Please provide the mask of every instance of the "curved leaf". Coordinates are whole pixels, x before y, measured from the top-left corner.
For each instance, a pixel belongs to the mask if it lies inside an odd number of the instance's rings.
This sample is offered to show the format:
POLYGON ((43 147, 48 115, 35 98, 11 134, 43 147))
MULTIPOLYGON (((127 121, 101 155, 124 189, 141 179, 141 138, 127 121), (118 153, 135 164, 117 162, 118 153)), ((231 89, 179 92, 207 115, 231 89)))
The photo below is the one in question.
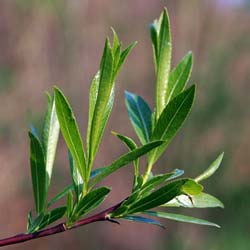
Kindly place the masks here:
POLYGON ((158 120, 155 126, 152 136, 152 140, 163 140, 166 142, 161 146, 149 153, 149 165, 153 165, 161 155, 169 144, 178 131, 181 127, 188 115, 192 106, 194 100, 195 92, 195 84, 174 98, 165 108, 158 120))
POLYGON ((31 132, 29 132, 30 142, 30 162, 31 170, 32 182, 34 199, 35 201, 36 211, 38 215, 44 212, 46 201, 47 194, 46 189, 46 170, 45 165, 44 154, 42 146, 38 138, 31 132))
POLYGON ((129 117, 133 127, 136 133, 142 144, 148 143, 150 140, 152 129, 152 122, 151 117, 152 119, 152 113, 147 103, 139 96, 134 94, 127 91, 126 90, 125 95, 126 105, 129 117))
POLYGON ((88 183, 88 173, 86 164, 85 157, 82 140, 80 134, 78 126, 74 115, 71 107, 66 98, 63 94, 58 88, 54 88, 55 98, 55 102, 56 110, 62 133, 66 143, 71 153, 80 174, 85 183, 88 183))
POLYGON ((191 74, 193 61, 192 52, 188 52, 187 55, 184 56, 180 62, 173 71, 171 71, 169 78, 169 80, 166 93, 166 104, 181 92, 182 92, 186 85, 188 81, 191 74))
POLYGON ((222 161, 224 154, 225 153, 221 153, 216 159, 209 167, 209 168, 202 173, 202 174, 195 178, 196 181, 199 182, 208 178, 215 173, 215 172, 219 167, 222 161))

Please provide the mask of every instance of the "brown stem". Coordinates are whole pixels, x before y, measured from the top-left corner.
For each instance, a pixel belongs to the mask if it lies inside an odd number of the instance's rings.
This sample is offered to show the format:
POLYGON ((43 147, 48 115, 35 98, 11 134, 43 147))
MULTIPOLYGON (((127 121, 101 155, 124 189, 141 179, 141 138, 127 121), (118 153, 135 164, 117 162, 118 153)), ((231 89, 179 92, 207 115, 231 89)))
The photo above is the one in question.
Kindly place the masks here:
POLYGON ((123 202, 121 202, 97 214, 84 219, 82 219, 77 222, 72 226, 71 227, 67 227, 65 223, 61 223, 53 227, 39 231, 34 233, 26 234, 20 234, 0 240, 0 247, 19 243, 47 236, 59 233, 79 227, 85 225, 99 221, 107 221, 116 223, 120 223, 110 218, 109 215, 112 211, 116 210, 121 204, 123 202))

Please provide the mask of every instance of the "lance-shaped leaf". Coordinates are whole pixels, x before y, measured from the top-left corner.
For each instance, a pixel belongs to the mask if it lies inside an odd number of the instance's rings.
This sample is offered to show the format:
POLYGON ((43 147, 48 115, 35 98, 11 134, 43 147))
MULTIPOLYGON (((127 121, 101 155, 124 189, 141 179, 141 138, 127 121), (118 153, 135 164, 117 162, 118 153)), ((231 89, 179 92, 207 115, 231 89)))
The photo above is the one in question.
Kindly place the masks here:
POLYGON ((47 193, 51 180, 52 172, 53 168, 56 151, 59 135, 60 128, 59 123, 56 112, 54 98, 48 97, 48 108, 45 120, 43 131, 43 142, 45 154, 46 164, 46 173, 47 171, 46 179, 46 183, 47 193))
POLYGON ((166 105, 166 94, 171 64, 171 56, 172 48, 171 39, 170 26, 168 14, 166 9, 165 9, 158 20, 154 21, 154 22, 151 26, 151 38, 153 45, 156 70, 157 83, 156 84, 156 117, 158 118, 166 105))
POLYGON ((146 210, 157 207, 171 200, 180 194, 182 186, 186 183, 187 180, 181 179, 183 180, 180 180, 169 183, 155 191, 131 205, 128 211, 128 214, 131 214, 145 211, 146 210))
POLYGON ((99 127, 94 127, 94 122, 95 124, 97 119, 98 118, 94 117, 94 113, 97 101, 97 99, 102 98, 103 98, 102 92, 106 90, 105 89, 104 87, 100 88, 100 73, 98 70, 98 72, 95 76, 92 82, 90 90, 89 103, 89 118, 88 122, 87 139, 87 145, 88 155, 93 154, 92 159, 95 156, 99 146, 106 124, 111 112, 113 106, 114 98, 114 87, 112 87, 106 106, 104 110, 103 114, 99 113, 100 118, 101 116, 102 115, 102 119, 98 122, 100 122, 99 127), (93 129, 96 129, 95 142, 96 143, 91 143, 90 138, 93 129), (89 148, 92 147, 91 149, 89 148))
POLYGON ((44 214, 42 214, 44 213, 40 214, 37 218, 33 220, 32 224, 29 224, 29 226, 27 232, 28 233, 32 233, 38 231, 40 227, 39 227, 41 224, 44 218, 44 214))
POLYGON ((105 187, 101 187, 99 188, 98 188, 89 193, 81 199, 77 205, 76 209, 74 211, 74 215, 72 216, 76 216, 77 219, 82 216, 86 214, 97 207, 103 202, 107 195, 110 191, 110 188, 105 187))
MULTIPOLYGON (((126 136, 120 134, 113 131, 112 130, 112 134, 119 138, 131 151, 137 148, 137 146, 135 142, 130 138, 126 136)), ((137 159, 134 161, 135 173, 135 178, 136 180, 139 174, 139 159, 137 159)), ((136 183, 135 184, 136 186, 136 183)))
POLYGON ((135 160, 143 155, 147 153, 154 148, 159 146, 164 142, 160 141, 156 141, 146 144, 141 147, 134 150, 130 152, 125 154, 111 164, 103 168, 105 169, 98 175, 94 178, 90 186, 91 189, 95 184, 96 184, 102 180, 102 179, 111 174, 122 167, 126 166, 129 163, 135 160))
POLYGON ((220 200, 213 196, 209 194, 201 192, 202 193, 200 193, 196 195, 185 195, 183 194, 178 196, 172 200, 162 206, 171 207, 177 207, 196 208, 219 207, 224 208, 224 206, 222 202, 220 200))
POLYGON ((169 78, 169 80, 166 92, 166 105, 172 99, 176 96, 183 91, 188 81, 191 74, 193 61, 192 53, 188 51, 187 55, 184 56, 180 62, 173 71, 171 71, 169 78))
POLYGON ((66 215, 68 219, 69 217, 70 219, 71 215, 73 208, 74 203, 73 198, 73 193, 70 191, 69 190, 67 197, 67 204, 66 215))
POLYGON ((41 222, 36 230, 40 230, 48 225, 52 224, 54 222, 63 217, 66 211, 66 207, 64 206, 60 207, 54 209, 45 215, 44 216, 41 222))
POLYGON ((113 86, 113 58, 112 51, 109 40, 107 38, 106 41, 100 66, 100 77, 98 82, 98 77, 93 83, 95 86, 92 87, 90 99, 91 97, 90 104, 93 108, 90 108, 94 111, 90 111, 93 115, 89 117, 90 122, 89 123, 90 128, 88 129, 89 133, 88 138, 88 164, 90 169, 92 164, 100 142, 100 130, 103 130, 104 126, 103 125, 103 119, 106 108, 108 103, 110 99, 111 93, 113 86), (97 94, 96 92, 97 89, 97 94))
POLYGON ((154 176, 149 180, 141 187, 140 192, 141 193, 144 195, 148 194, 148 192, 149 192, 161 184, 169 180, 171 180, 180 176, 184 173, 184 171, 179 169, 177 169, 170 173, 162 174, 154 176))
POLYGON ((181 127, 188 115, 191 109, 194 100, 195 94, 195 84, 174 98, 165 108, 158 120, 155 126, 152 136, 152 140, 163 140, 166 142, 162 146, 150 152, 149 157, 149 165, 152 166, 162 154, 173 138, 181 127))
POLYGON ((115 74, 114 72, 115 76, 119 71, 125 60, 133 48, 136 46, 137 42, 134 42, 132 43, 125 49, 121 52, 120 56, 119 61, 115 69, 115 74))
POLYGON ((222 161, 224 154, 225 153, 223 153, 219 155, 213 163, 209 166, 207 170, 205 170, 202 174, 195 178, 196 181, 199 182, 208 178, 215 173, 215 172, 219 167, 222 161))
POLYGON ((61 91, 57 88, 54 89, 55 97, 55 103, 57 115, 60 125, 61 130, 66 143, 71 153, 79 172, 80 173, 83 180, 87 183, 88 183, 88 176, 86 163, 82 140, 76 120, 74 114, 70 105, 66 98, 61 91))
POLYGON ((35 203, 36 211, 38 215, 44 212, 46 200, 46 170, 45 165, 44 154, 42 146, 38 138, 31 132, 29 132, 30 142, 30 162, 31 170, 32 182, 34 199, 35 203))
POLYGON ((210 222, 209 221, 184 215, 171 213, 162 212, 150 211, 146 211, 145 213, 149 215, 161 218, 163 218, 171 220, 183 222, 197 224, 202 225, 213 226, 215 227, 220 228, 220 226, 214 223, 210 222))
POLYGON ((71 151, 68 151, 69 163, 70 167, 70 171, 73 184, 76 197, 77 202, 78 201, 82 192, 83 188, 83 181, 81 176, 76 166, 72 156, 70 152, 71 151))
POLYGON ((148 105, 144 100, 143 98, 127 91, 126 90, 125 95, 126 105, 129 117, 129 118, 136 133, 142 144, 148 143, 150 140, 152 129, 152 122, 151 117, 152 119, 152 113, 148 105))
POLYGON ((135 222, 144 223, 158 226, 164 229, 166 228, 158 221, 148 218, 140 216, 130 215, 127 216, 123 217, 122 219, 135 222))

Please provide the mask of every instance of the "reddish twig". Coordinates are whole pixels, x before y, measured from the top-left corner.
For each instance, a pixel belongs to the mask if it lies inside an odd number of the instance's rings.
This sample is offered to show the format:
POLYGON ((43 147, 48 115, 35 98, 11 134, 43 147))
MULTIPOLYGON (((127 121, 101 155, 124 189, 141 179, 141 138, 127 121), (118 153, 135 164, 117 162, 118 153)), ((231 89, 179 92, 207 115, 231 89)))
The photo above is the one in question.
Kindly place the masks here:
POLYGON ((95 215, 80 220, 70 227, 67 227, 66 223, 61 223, 57 225, 37 232, 28 234, 22 233, 24 234, 20 234, 0 240, 0 247, 9 245, 16 244, 23 242, 48 236, 63 232, 69 230, 77 228, 81 226, 85 225, 99 221, 108 221, 110 222, 119 224, 119 222, 110 218, 109 215, 112 211, 116 210, 121 204, 123 202, 121 202, 95 215))

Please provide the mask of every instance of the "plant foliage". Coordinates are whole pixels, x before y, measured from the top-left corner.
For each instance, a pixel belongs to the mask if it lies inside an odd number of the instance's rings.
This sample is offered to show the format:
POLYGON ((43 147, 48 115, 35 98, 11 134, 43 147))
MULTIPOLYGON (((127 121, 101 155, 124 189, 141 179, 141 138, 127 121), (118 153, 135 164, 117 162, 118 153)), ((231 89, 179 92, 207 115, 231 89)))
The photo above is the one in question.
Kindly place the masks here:
POLYGON ((223 207, 222 203, 215 197, 204 192, 201 182, 211 176, 218 169, 223 157, 223 153, 213 162, 209 168, 196 178, 179 178, 185 171, 177 169, 158 174, 155 164, 170 144, 182 126, 189 114, 195 98, 196 85, 186 86, 191 74, 193 58, 191 52, 187 53, 180 61, 175 68, 171 69, 172 46, 170 24, 166 8, 158 19, 154 21, 150 28, 156 77, 156 84, 155 107, 150 107, 144 99, 136 94, 125 91, 125 102, 129 119, 141 145, 137 145, 133 139, 119 133, 112 132, 128 149, 127 153, 112 161, 109 165, 93 170, 93 164, 114 102, 115 84, 117 75, 128 55, 136 43, 133 43, 124 49, 117 35, 113 29, 113 40, 112 45, 108 37, 106 40, 99 69, 94 77, 90 88, 89 99, 89 114, 86 141, 82 137, 72 108, 64 93, 56 86, 52 95, 48 95, 48 109, 45 117, 43 133, 40 139, 34 128, 29 132, 30 144, 30 159, 31 173, 35 206, 35 213, 29 211, 28 218, 27 233, 37 232, 64 216, 68 228, 73 227, 80 219, 100 206, 109 194, 112 188, 102 186, 100 182, 106 177, 130 163, 134 163, 134 180, 131 194, 112 210, 107 215, 110 220, 120 219, 151 224, 163 227, 156 219, 161 218, 178 221, 218 227, 218 225, 205 220, 168 212, 169 207, 201 208, 210 207, 223 207), (59 133, 60 131, 68 148, 69 171, 72 182, 53 198, 48 201, 48 194, 51 181, 59 133), (139 160, 143 155, 147 155, 147 162, 145 170, 141 168, 139 160), (65 200, 65 205, 50 209, 61 199, 65 200), (157 211, 158 207, 165 211, 157 211))

